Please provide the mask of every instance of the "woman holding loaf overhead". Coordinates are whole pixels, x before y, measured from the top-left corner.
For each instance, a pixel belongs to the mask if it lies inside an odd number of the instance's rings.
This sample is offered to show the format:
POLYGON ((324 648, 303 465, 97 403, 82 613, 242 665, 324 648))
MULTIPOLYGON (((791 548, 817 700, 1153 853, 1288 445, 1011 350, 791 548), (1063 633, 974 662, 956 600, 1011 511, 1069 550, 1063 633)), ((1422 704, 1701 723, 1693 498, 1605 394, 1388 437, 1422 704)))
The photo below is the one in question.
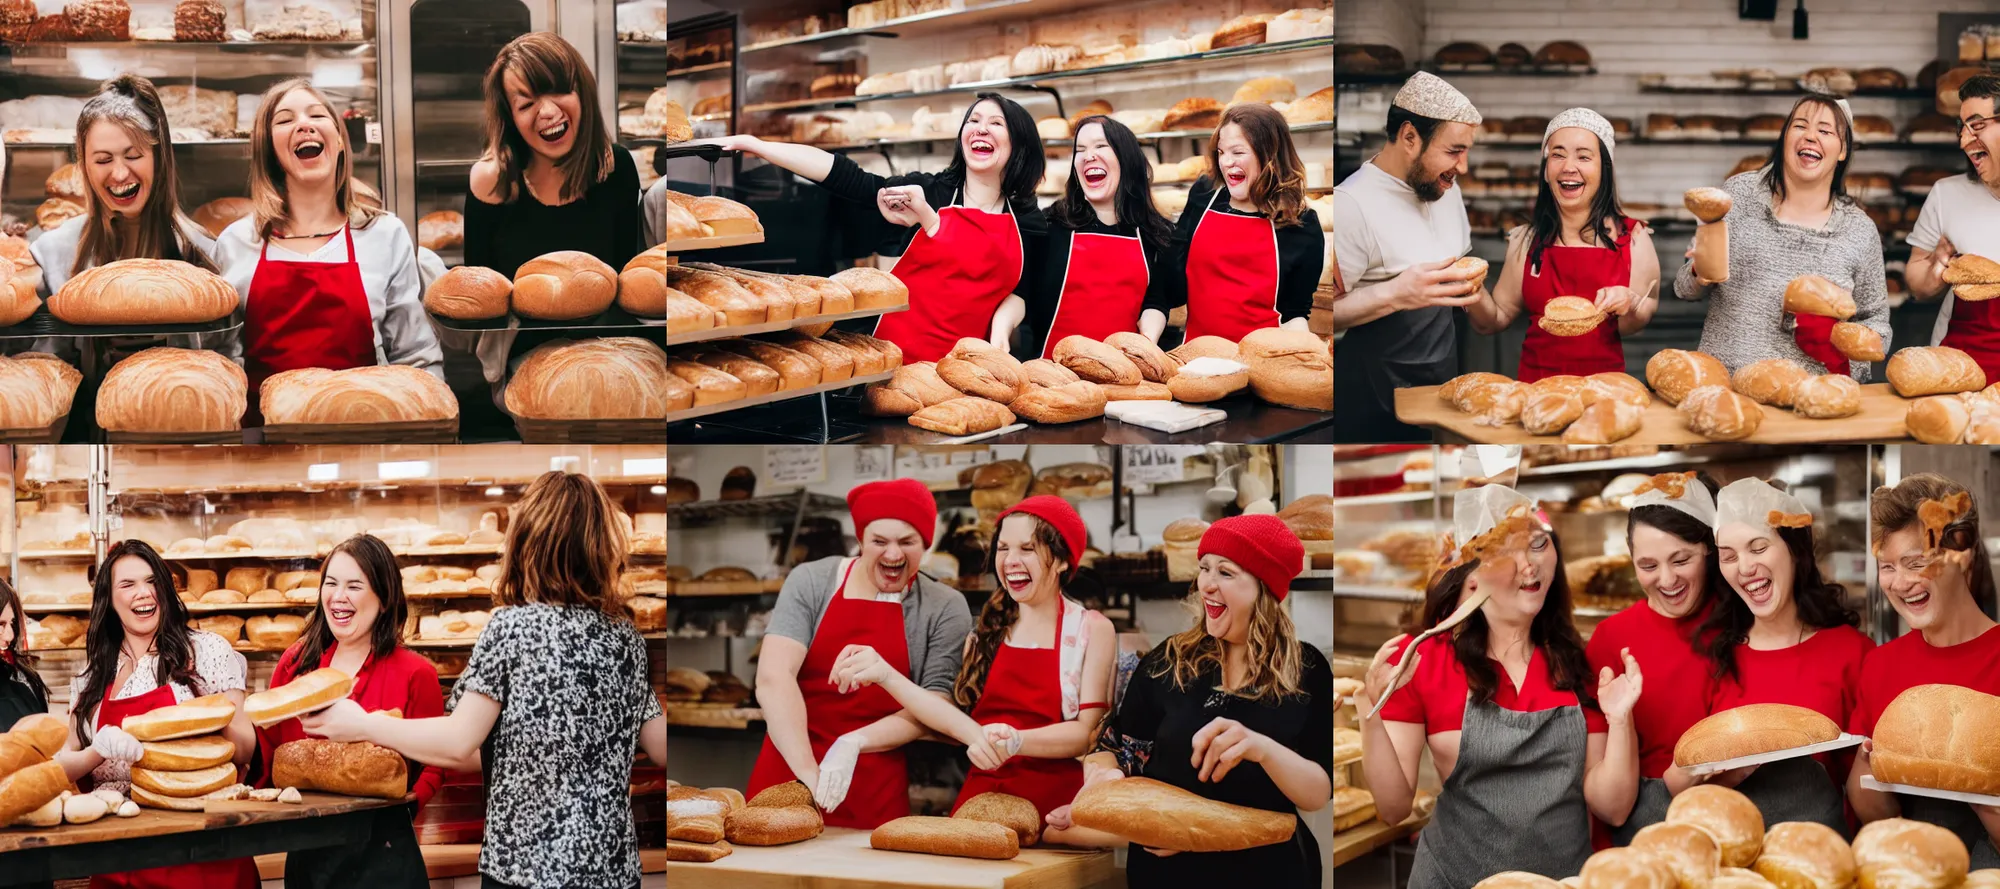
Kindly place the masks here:
POLYGON ((1306 205, 1305 170, 1283 115, 1263 103, 1242 103, 1225 109, 1208 148, 1208 174, 1193 188, 1176 228, 1176 254, 1163 265, 1162 285, 1150 292, 1142 329, 1152 333, 1164 328, 1165 313, 1177 306, 1187 306, 1185 341, 1212 334, 1235 342, 1256 329, 1283 325, 1304 330, 1325 259, 1325 237, 1315 211, 1306 205))
MULTIPOLYGON (((252 393, 273 373, 300 368, 344 369, 389 364, 410 364, 442 377, 442 355, 422 306, 415 247, 403 222, 382 210, 369 187, 353 177, 351 152, 335 107, 306 79, 279 82, 265 93, 252 124, 250 190, 254 212, 228 226, 217 239, 216 256, 224 277, 243 295, 247 311, 241 349, 252 393)), ((250 413, 261 416, 254 398, 250 413)))
MULTIPOLYGON (((96 572, 86 642, 85 667, 75 680, 70 748, 57 757, 73 781, 89 776, 97 786, 126 793, 142 806, 150 806, 148 790, 133 783, 131 771, 145 751, 122 727, 126 720, 202 697, 220 695, 236 708, 234 716, 218 734, 233 745, 229 761, 239 782, 247 775, 257 744, 255 730, 242 709, 246 686, 246 660, 228 642, 212 633, 189 628, 187 610, 175 593, 169 566, 151 546, 137 539, 114 543, 96 572)), ((91 889, 255 889, 259 878, 253 860, 245 858, 92 877, 91 889)))
MULTIPOLYGON (((1995 607, 1995 587, 1975 502, 1963 486, 1935 473, 1908 476, 1894 487, 1878 488, 1871 496, 1871 529, 1881 590, 1911 631, 1872 650, 1862 662, 1857 701, 1846 729, 1873 739, 1887 707, 1906 691, 1920 685, 1960 686, 1988 695, 2000 695, 2000 633, 1989 613, 1995 607)), ((1869 774, 1887 783, 1905 783, 1875 772, 1873 760, 1882 746, 1865 741, 1847 778, 1846 793, 1857 816, 1865 823, 1899 816, 1940 825, 1957 834, 1969 850, 1973 869, 2000 867, 2000 810, 1930 797, 1884 793, 1861 787, 1860 778, 1869 774)), ((1967 742, 1963 727, 1948 743, 1955 747, 1967 742)), ((1901 733, 1931 730, 1927 727, 1902 727, 1901 733)), ((1989 736, 1970 739, 1980 745, 1993 743, 1989 736)))
MULTIPOLYGON (((1811 513, 1799 499, 1757 478, 1744 478, 1727 485, 1717 496, 1716 539, 1723 576, 1737 595, 1720 597, 1700 629, 1700 644, 1715 682, 1710 708, 1713 714, 1750 704, 1773 703, 1802 707, 1821 713, 1836 726, 1848 726, 1855 707, 1862 662, 1875 643, 1856 629, 1857 615, 1843 604, 1844 588, 1823 579, 1815 559, 1811 513)), ((1848 835, 1840 781, 1831 776, 1846 766, 1845 757, 1820 756, 1792 758, 1708 776, 1708 780, 1736 788, 1758 805, 1766 824, 1812 820, 1848 835)))
POLYGON ((1632 813, 1612 831, 1614 842, 1624 846, 1639 829, 1663 821, 1672 796, 1692 781, 1673 767, 1674 746, 1687 729, 1708 715, 1707 702, 1712 693, 1709 667, 1697 649, 1697 630, 1713 608, 1713 597, 1727 594, 1728 586, 1721 576, 1713 529, 1716 510, 1710 483, 1693 472, 1655 475, 1637 488, 1628 513, 1627 547, 1645 599, 1601 621, 1589 639, 1586 655, 1592 670, 1622 669, 1624 651, 1649 675, 1675 677, 1678 693, 1645 695, 1634 706, 1631 722, 1639 744, 1639 786, 1632 813))
MULTIPOLYGON (((947 705, 960 669, 962 644, 974 628, 962 594, 917 572, 937 527, 936 502, 926 486, 910 478, 859 485, 846 496, 860 548, 856 557, 831 557, 793 568, 785 580, 759 657, 757 689, 769 729, 746 789, 747 796, 796 779, 810 789, 830 826, 871 829, 909 813, 907 772, 902 748, 928 731, 886 686, 908 681, 947 705)), ((998 764, 1001 760, 983 731, 956 734, 976 765, 998 764)))
MULTIPOLYGON (((1714 249, 1698 235, 1674 283, 1678 298, 1711 301, 1699 349, 1720 359, 1731 372, 1761 359, 1789 358, 1819 373, 1848 374, 1865 383, 1869 373, 1867 360, 1851 360, 1835 345, 1834 324, 1844 320, 1864 327, 1885 344, 1890 334, 1882 245, 1878 229, 1843 187, 1853 141, 1853 117, 1845 100, 1814 94, 1799 99, 1787 117, 1787 123, 1764 168, 1728 178, 1720 195, 1690 196, 1689 205, 1706 219, 1726 200, 1726 213, 1717 222, 1726 226, 1726 280, 1712 280, 1699 273, 1715 263, 1699 261, 1694 248, 1714 249), (1810 275, 1822 280, 1792 287, 1810 275)), ((1857 355, 1868 352, 1848 346, 1857 355)))
POLYGON ((1632 715, 1644 684, 1640 663, 1628 648, 1597 672, 1595 683, 1584 646, 1570 620, 1570 595, 1556 541, 1532 500, 1506 487, 1490 485, 1459 492, 1455 500, 1453 541, 1465 541, 1432 579, 1423 612, 1424 626, 1435 627, 1465 601, 1484 600, 1460 627, 1401 651, 1407 636, 1385 644, 1356 703, 1364 717, 1386 695, 1380 717, 1363 719, 1365 767, 1380 818, 1393 824, 1409 813, 1421 754, 1428 748, 1445 783, 1430 825, 1422 833, 1409 881, 1411 889, 1466 888, 1495 873, 1517 869, 1554 878, 1577 873, 1591 851, 1590 818, 1618 827, 1632 810, 1638 790, 1639 748, 1632 715), (1400 686, 1394 685, 1401 660, 1412 661, 1400 686))
POLYGON ((879 238, 862 238, 864 247, 886 241, 884 253, 900 253, 892 272, 910 289, 909 311, 883 316, 874 334, 901 347, 907 363, 939 360, 963 337, 984 339, 1003 349, 1026 314, 1025 300, 1047 224, 1034 194, 1046 167, 1035 119, 1020 105, 996 93, 981 92, 962 119, 952 161, 941 174, 918 172, 887 178, 867 172, 846 156, 803 145, 768 142, 752 136, 730 136, 716 142, 726 149, 749 153, 822 185, 846 201, 858 230, 872 233, 883 220, 890 229, 879 238))
MULTIPOLYGON (((837 685, 880 685, 916 720, 942 736, 976 739, 967 745, 974 764, 952 811, 983 793, 1000 792, 1029 800, 1042 818, 1071 801, 1083 784, 1081 757, 1088 752, 1109 700, 1112 670, 1117 656, 1115 631, 1108 620, 1062 595, 1086 543, 1085 523, 1070 504, 1058 496, 1030 497, 1000 513, 988 556, 997 584, 964 647, 963 660, 948 700, 919 686, 870 648, 853 648, 836 662, 830 679, 837 685)), ((1051 828, 1044 838, 1050 843, 1065 843, 1062 831, 1051 828)))
POLYGON ((1149 288, 1163 276, 1155 270, 1164 262, 1172 236, 1172 225, 1155 207, 1150 192, 1150 165, 1136 136, 1124 125, 1103 114, 1084 118, 1076 128, 1070 174, 1064 197, 1049 209, 1051 220, 1027 309, 1029 331, 1042 341, 1036 354, 1049 359, 1061 338, 1078 334, 1099 341, 1116 332, 1142 332, 1156 342, 1167 323, 1163 313, 1141 314, 1149 288))
POLYGON ((1623 372, 1627 366, 1621 337, 1644 329, 1658 306, 1659 265, 1646 224, 1622 215, 1614 175, 1615 134, 1608 120, 1588 108, 1571 108, 1552 118, 1545 131, 1541 177, 1530 223, 1511 232, 1502 276, 1486 298, 1467 307, 1473 327, 1490 335, 1506 329, 1525 308, 1530 318, 1519 362, 1518 380, 1529 383, 1549 376, 1623 372))
POLYGON ((496 608, 453 692, 449 716, 411 719, 370 711, 352 697, 299 720, 304 731, 334 741, 372 741, 432 767, 467 771, 483 769, 489 799, 480 870, 488 887, 594 886, 637 887, 641 875, 628 788, 635 749, 664 764, 667 730, 661 704, 648 685, 646 645, 616 593, 631 542, 614 503, 595 481, 580 474, 550 471, 531 483, 512 512, 495 592, 496 608))
MULTIPOLYGON (((1331 799, 1332 673, 1327 660, 1315 647, 1298 639, 1283 601, 1304 563, 1304 547, 1281 520, 1267 514, 1219 519, 1203 535, 1198 546, 1198 575, 1189 597, 1203 612, 1195 625, 1165 640, 1142 658, 1098 743, 1105 752, 1086 765, 1085 786, 1131 777, 1155 780, 1215 801, 1293 815, 1296 822, 1289 841, 1228 852, 1188 853, 1130 845, 1126 878, 1134 889, 1227 884, 1252 877, 1258 886, 1304 889, 1320 885, 1320 854, 1312 834, 1296 812, 1321 810, 1331 799)), ((1074 830, 1073 843, 1114 831, 1114 825, 1078 822, 1071 807, 1050 813, 1051 827, 1074 830)))
MULTIPOLYGON (((336 545, 323 562, 318 591, 319 602, 302 637, 280 656, 268 688, 280 689, 319 669, 330 668, 354 679, 348 697, 368 712, 396 711, 407 719, 428 719, 445 714, 436 666, 400 643, 408 611, 396 558, 384 541, 361 533, 336 545)), ((387 885, 411 873, 422 873, 422 863, 413 832, 402 831, 370 837, 367 854, 354 854, 351 846, 293 852, 286 860, 287 882, 298 886, 387 885)), ((280 745, 312 737, 295 717, 259 730, 262 786, 275 786, 271 764, 280 745)), ((409 770, 416 811, 420 810, 443 782, 444 770, 434 767, 409 770)))

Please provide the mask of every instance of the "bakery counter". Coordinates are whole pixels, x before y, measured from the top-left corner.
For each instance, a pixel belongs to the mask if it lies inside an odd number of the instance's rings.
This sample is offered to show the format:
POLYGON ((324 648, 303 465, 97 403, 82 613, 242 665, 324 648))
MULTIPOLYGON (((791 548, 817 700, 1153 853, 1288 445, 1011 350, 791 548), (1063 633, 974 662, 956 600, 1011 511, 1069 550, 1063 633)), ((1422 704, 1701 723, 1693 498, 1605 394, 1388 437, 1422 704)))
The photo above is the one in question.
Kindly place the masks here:
POLYGON ((1429 816, 1414 816, 1400 824, 1390 825, 1374 819, 1361 826, 1335 834, 1331 847, 1331 864, 1336 868, 1418 833, 1429 823, 1429 816))
POLYGON ((668 862, 668 883, 676 889, 795 889, 806 885, 816 889, 895 889, 901 887, 936 889, 1108 889, 1124 885, 1112 852, 1033 847, 1022 850, 1018 858, 1001 861, 883 851, 869 848, 869 831, 829 827, 818 837, 801 843, 767 847, 733 845, 733 853, 712 863, 668 862))
MULTIPOLYGON (((1740 441, 1750 444, 1825 444, 1846 442, 1865 443, 1906 440, 1911 437, 1905 423, 1911 401, 1894 393, 1886 382, 1860 385, 1860 410, 1854 415, 1836 419, 1808 419, 1787 408, 1763 406, 1763 418, 1755 432, 1740 441)), ((1522 444, 1564 444, 1559 435, 1533 435, 1517 424, 1497 426, 1481 425, 1475 414, 1461 412, 1438 396, 1438 385, 1397 389, 1395 393, 1396 414, 1403 423, 1434 428, 1441 443, 1522 444)), ((1656 397, 1644 412, 1637 432, 1624 442, 1663 445, 1708 444, 1712 440, 1689 429, 1679 410, 1656 397)))
MULTIPOLYGON (((1198 444, 1220 441, 1245 444, 1331 442, 1335 413, 1279 407, 1245 396, 1198 406, 1223 409, 1228 416, 1219 422, 1176 433, 1167 433, 1102 417, 1074 423, 1051 425, 1027 424, 1024 428, 981 440, 983 444, 1198 444)), ((852 443, 899 444, 936 444, 950 440, 950 436, 920 429, 899 418, 857 418, 864 427, 858 435, 845 441, 852 443)))
POLYGON ((93 822, 44 829, 18 828, 0 830, 0 873, 24 882, 70 879, 167 865, 195 863, 364 842, 382 820, 385 830, 400 821, 402 831, 409 831, 410 815, 406 802, 305 792, 302 804, 266 803, 231 803, 209 812, 184 812, 144 809, 134 818, 105 817, 93 822))

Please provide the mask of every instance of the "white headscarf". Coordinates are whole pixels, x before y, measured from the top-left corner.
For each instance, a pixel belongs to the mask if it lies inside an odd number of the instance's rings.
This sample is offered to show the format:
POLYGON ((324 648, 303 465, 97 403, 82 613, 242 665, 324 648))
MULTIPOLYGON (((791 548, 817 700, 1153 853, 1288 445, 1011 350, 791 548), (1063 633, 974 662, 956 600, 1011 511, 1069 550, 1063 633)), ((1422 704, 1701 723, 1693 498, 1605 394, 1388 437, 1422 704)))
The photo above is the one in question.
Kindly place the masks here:
POLYGON ((1698 480, 1696 472, 1685 472, 1654 475, 1641 484, 1630 499, 1628 508, 1636 509, 1642 506, 1663 506, 1677 510, 1712 528, 1717 524, 1717 506, 1707 487, 1698 480))
POLYGON ((1802 501, 1760 479, 1747 478, 1735 481, 1723 488, 1716 498, 1715 528, 1720 528, 1737 522, 1754 528, 1775 529, 1785 527, 1809 527, 1813 521, 1812 515, 1802 501))
POLYGON ((1609 121, 1597 112, 1587 108, 1576 107, 1565 110, 1552 118, 1546 128, 1542 145, 1542 154, 1545 158, 1549 152, 1549 142, 1559 129, 1573 127, 1585 129, 1599 138, 1606 158, 1613 157, 1615 145, 1615 132, 1609 121))
POLYGON ((1413 75, 1398 91, 1392 101, 1394 106, 1425 117, 1477 126, 1483 122, 1483 118, 1471 101, 1462 93, 1443 79, 1427 72, 1419 72, 1413 75))

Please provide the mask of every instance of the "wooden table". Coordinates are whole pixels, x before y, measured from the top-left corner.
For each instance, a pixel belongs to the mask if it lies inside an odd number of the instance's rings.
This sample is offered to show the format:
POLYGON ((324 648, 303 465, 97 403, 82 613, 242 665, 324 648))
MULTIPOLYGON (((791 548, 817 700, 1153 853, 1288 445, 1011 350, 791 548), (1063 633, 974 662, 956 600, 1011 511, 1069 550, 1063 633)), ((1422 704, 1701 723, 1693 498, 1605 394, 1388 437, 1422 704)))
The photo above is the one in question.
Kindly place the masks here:
POLYGON ((868 831, 830 827, 819 837, 803 843, 769 847, 735 845, 733 854, 712 863, 668 862, 668 884, 675 889, 1109 889, 1123 885, 1112 852, 1038 848, 1024 849, 1016 859, 999 861, 871 850, 868 831))
POLYGON ((1413 816, 1399 825, 1389 825, 1377 820, 1372 820, 1364 825, 1334 835, 1331 848, 1331 861, 1335 868, 1417 833, 1428 824, 1428 816, 1421 817, 1413 816))
POLYGON ((15 828, 0 830, 0 872, 22 882, 67 879, 169 865, 229 859, 366 841, 377 818, 409 819, 405 802, 306 792, 302 805, 272 804, 211 813, 166 811, 144 808, 136 818, 106 817, 92 823, 43 829, 15 828))
MULTIPOLYGON (((1789 409, 1764 406, 1764 418, 1756 434, 1744 443, 1777 444, 1864 443, 1909 440, 1905 419, 1910 401, 1895 394, 1886 382, 1862 385, 1861 411, 1854 416, 1829 420, 1807 419, 1789 409)), ((1406 424, 1438 428, 1440 441, 1450 443, 1517 444, 1562 444, 1560 436, 1533 436, 1517 424, 1496 427, 1477 425, 1472 414, 1462 413, 1436 396, 1437 386, 1395 389, 1396 416, 1406 424)), ((1618 443, 1631 444, 1680 445, 1710 443, 1709 439, 1690 431, 1677 409, 1656 397, 1647 409, 1639 433, 1618 443)))

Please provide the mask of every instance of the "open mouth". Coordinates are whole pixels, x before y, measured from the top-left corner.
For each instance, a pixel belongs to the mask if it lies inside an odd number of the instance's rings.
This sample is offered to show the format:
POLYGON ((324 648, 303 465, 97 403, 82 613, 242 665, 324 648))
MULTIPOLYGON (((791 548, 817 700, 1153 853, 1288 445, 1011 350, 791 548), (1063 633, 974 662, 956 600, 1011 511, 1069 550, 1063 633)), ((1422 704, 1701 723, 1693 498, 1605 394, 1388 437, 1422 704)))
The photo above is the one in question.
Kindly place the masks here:
POLYGON ((1009 591, 1017 594, 1026 592, 1032 584, 1032 578, 1026 571, 1018 570, 1010 570, 1004 574, 1002 579, 1009 591))
POLYGON ((1225 177, 1229 185, 1233 187, 1241 184, 1247 181, 1248 177, 1243 171, 1237 170, 1232 170, 1225 173, 1225 177))
POLYGON ((1915 612, 1921 612, 1931 599, 1931 592, 1927 587, 1914 592, 1910 595, 1898 597, 1905 607, 1915 612))
POLYGON ((1816 168, 1824 159, 1824 155, 1818 149, 1810 147, 1801 147, 1796 153, 1801 165, 1809 169, 1816 168))
POLYGON ((153 615, 157 612, 158 606, 156 602, 150 602, 139 603, 132 606, 131 611, 135 617, 149 617, 153 615))
POLYGON ((1740 589, 1751 605, 1762 605, 1770 602, 1773 596, 1771 582, 1768 578, 1753 578, 1745 581, 1740 589))
POLYGON ((997 149, 993 140, 988 137, 980 136, 974 136, 967 144, 968 153, 979 159, 989 159, 995 154, 997 149))
POLYGON ((570 129, 568 120, 564 120, 538 131, 538 136, 546 142, 553 143, 558 142, 567 135, 570 129))
POLYGON ((308 139, 295 146, 294 151, 295 156, 303 160, 315 160, 324 154, 325 146, 324 142, 317 139, 308 139))
POLYGON ((876 569, 877 590, 885 592, 891 592, 903 589, 907 572, 909 568, 908 558, 893 563, 882 561, 877 563, 876 569))
POLYGON ((135 180, 128 184, 120 185, 111 185, 107 187, 107 192, 113 200, 122 203, 126 203, 135 200, 140 190, 140 183, 135 180))
POLYGON ((1559 197, 1566 199, 1575 199, 1581 197, 1584 189, 1584 182, 1579 179, 1562 179, 1557 181, 1557 190, 1559 197))
POLYGON ((335 625, 345 626, 351 622, 356 612, 351 606, 329 606, 326 613, 329 621, 335 625))
POLYGON ((1678 605, 1685 597, 1689 590, 1689 585, 1683 582, 1676 586, 1658 586, 1655 591, 1665 605, 1678 605))
POLYGON ((1522 584, 1519 588, 1520 591, 1527 594, 1538 594, 1543 591, 1544 585, 1539 579, 1522 584))
POLYGON ((1086 166, 1080 174, 1085 184, 1094 186, 1101 184, 1108 179, 1108 170, 1102 166, 1086 166))
POLYGON ((1973 163, 1975 167, 1983 171, 1989 158, 1989 152, 1982 146, 1971 148, 1967 153, 1968 159, 1973 163))
POLYGON ((1225 605, 1218 601, 1203 597, 1202 603, 1206 619, 1210 621, 1220 620, 1226 610, 1225 605))

